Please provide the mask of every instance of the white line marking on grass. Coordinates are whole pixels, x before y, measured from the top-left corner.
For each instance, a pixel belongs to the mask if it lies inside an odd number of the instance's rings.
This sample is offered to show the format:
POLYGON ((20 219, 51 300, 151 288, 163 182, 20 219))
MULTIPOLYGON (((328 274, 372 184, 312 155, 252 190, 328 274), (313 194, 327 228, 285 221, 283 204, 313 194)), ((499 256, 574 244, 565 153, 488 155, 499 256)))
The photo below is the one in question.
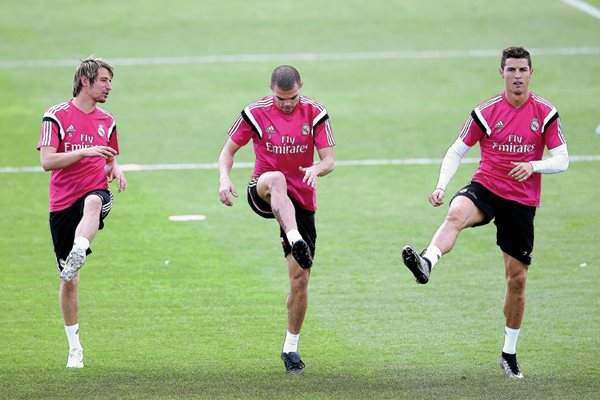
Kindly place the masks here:
MULTIPOLYGON (((334 53, 306 53, 272 54, 219 55, 128 58, 107 58, 113 65, 124 66, 153 65, 221 64, 228 63, 278 62, 305 61, 365 60, 386 59, 430 59, 455 58, 498 57, 498 49, 476 49, 472 50, 452 50, 394 51, 334 53)), ((0 69, 21 68, 33 68, 72 67, 80 62, 76 59, 65 59, 61 60, 0 60, 0 69)), ((556 56, 595 55, 600 54, 600 47, 571 47, 567 48, 549 48, 527 49, 535 56, 556 56)))
POLYGON ((564 3, 578 9, 579 10, 585 13, 598 19, 600 19, 600 9, 597 8, 583 1, 577 0, 560 0, 564 3))
MULTIPOLYGON (((216 163, 187 163, 185 164, 124 164, 120 165, 123 171, 132 172, 155 171, 160 171, 171 170, 175 171, 186 170, 214 170, 218 168, 216 163)), ((397 165, 439 165, 443 159, 433 158, 417 158, 413 159, 385 159, 363 160, 339 160, 335 162, 336 167, 341 166, 374 166, 397 165)), ((23 167, 0 167, 0 173, 35 173, 44 172, 40 166, 27 166, 23 167)), ((569 157, 570 162, 593 162, 600 161, 600 155, 575 155, 569 157)), ((254 168, 254 162, 239 162, 234 164, 233 168, 254 168)), ((480 158, 463 158, 462 163, 469 164, 478 163, 480 158)))
POLYGON ((169 216, 169 220, 172 221, 178 222, 191 221, 203 221, 207 218, 206 217, 205 215, 171 215, 173 216, 169 216))

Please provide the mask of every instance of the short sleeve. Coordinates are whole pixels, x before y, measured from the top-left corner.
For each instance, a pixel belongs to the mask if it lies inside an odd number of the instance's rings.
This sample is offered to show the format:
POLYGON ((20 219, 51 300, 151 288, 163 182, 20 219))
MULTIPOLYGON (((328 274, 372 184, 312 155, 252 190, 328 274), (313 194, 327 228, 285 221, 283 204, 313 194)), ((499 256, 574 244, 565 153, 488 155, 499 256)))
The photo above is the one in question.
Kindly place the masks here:
POLYGON ((315 144, 316 148, 319 149, 335 146, 335 142, 329 118, 327 116, 315 126, 313 131, 315 144))
POLYGON ((566 138, 564 135, 560 121, 560 118, 556 118, 552 123, 548 125, 544 134, 546 146, 550 150, 560 146, 566 143, 566 138))
POLYGON ((460 131, 458 136, 467 146, 471 147, 478 143, 484 134, 484 132, 481 128, 475 121, 472 115, 469 116, 464 123, 460 131))
POLYGON ((38 151, 41 147, 50 146, 58 149, 60 142, 60 129, 58 121, 55 120, 49 117, 45 116, 42 121, 40 137, 37 146, 38 151))
POLYGON ((246 145, 252 137, 254 133, 252 126, 243 118, 241 113, 236 119, 228 130, 228 134, 232 141, 236 143, 237 145, 242 146, 246 145))

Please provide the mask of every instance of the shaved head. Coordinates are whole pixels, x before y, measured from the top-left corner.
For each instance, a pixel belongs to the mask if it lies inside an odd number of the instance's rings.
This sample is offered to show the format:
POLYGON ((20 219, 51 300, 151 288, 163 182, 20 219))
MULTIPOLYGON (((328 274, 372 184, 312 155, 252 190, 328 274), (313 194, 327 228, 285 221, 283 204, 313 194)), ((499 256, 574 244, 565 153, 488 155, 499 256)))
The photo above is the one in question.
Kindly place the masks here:
POLYGON ((270 87, 273 89, 276 86, 281 89, 285 91, 291 90, 297 83, 300 88, 302 85, 300 75, 296 68, 292 66, 287 65, 283 65, 276 68, 275 69, 272 74, 270 87))

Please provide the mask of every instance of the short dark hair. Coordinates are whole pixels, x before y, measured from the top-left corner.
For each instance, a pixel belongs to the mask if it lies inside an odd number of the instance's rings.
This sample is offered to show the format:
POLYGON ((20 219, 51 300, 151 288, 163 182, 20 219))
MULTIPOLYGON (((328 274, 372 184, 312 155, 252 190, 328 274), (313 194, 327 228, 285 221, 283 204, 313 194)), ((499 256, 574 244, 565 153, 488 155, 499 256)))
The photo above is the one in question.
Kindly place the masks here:
POLYGON ((501 69, 503 69, 508 58, 521 59, 527 59, 530 70, 532 65, 530 53, 526 49, 522 47, 518 47, 509 47, 503 50, 501 60, 501 69))
POLYGON ((106 61, 100 58, 96 58, 91 56, 86 59, 81 61, 77 67, 74 74, 73 87, 73 97, 76 97, 80 92, 82 88, 81 77, 86 76, 91 84, 94 83, 98 75, 98 70, 101 68, 106 68, 110 74, 111 80, 113 76, 113 67, 106 61))
POLYGON ((272 73, 271 80, 271 88, 277 87, 284 91, 291 90, 295 84, 301 85, 302 83, 298 70, 292 66, 288 65, 281 65, 274 69, 272 73))

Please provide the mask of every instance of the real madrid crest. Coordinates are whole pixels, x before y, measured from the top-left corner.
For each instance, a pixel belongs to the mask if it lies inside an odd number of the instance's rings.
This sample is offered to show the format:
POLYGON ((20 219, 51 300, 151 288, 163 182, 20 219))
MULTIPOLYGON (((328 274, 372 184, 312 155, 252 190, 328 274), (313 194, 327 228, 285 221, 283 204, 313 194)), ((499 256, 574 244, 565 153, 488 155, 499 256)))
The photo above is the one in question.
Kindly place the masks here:
POLYGON ((308 123, 306 122, 304 122, 302 128, 302 133, 303 135, 307 135, 310 134, 310 127, 308 123))
POLYGON ((533 118, 531 122, 530 127, 532 131, 538 131, 540 127, 539 122, 536 118, 533 118))
POLYGON ((105 133, 104 127, 101 123, 98 127, 98 135, 102 137, 106 134, 105 133))

